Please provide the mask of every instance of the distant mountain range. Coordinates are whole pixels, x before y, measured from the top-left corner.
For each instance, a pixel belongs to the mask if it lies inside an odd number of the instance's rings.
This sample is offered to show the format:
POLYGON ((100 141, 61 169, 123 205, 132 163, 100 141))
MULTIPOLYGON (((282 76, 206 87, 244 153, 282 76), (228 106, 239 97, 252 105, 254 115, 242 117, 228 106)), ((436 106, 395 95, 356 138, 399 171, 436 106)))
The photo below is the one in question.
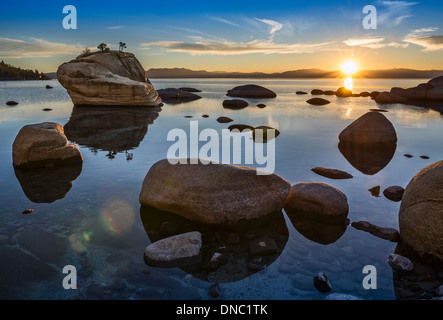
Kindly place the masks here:
MULTIPOLYGON (((203 70, 193 70, 182 68, 152 68, 147 71, 147 77, 155 79, 156 78, 276 78, 280 79, 303 78, 342 78, 347 76, 341 71, 327 71, 319 69, 304 69, 274 73, 253 72, 253 73, 230 72, 216 71, 212 72, 203 70)), ((418 70, 399 68, 394 69, 380 70, 363 70, 358 72, 351 77, 355 78, 434 78, 443 75, 443 70, 418 70)))

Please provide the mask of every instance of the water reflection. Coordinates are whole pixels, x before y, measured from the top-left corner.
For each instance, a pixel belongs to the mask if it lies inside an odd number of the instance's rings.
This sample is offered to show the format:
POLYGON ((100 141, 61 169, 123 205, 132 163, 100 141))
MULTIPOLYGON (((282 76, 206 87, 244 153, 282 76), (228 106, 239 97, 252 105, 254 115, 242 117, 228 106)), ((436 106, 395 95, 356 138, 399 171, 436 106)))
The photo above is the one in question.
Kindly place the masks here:
POLYGON ((28 199, 35 203, 51 203, 57 200, 64 198, 70 190, 72 186, 72 182, 81 174, 82 168, 82 163, 74 165, 60 166, 49 168, 22 169, 15 169, 15 174, 24 192, 28 199))
POLYGON ((91 148, 96 152, 99 150, 108 151, 107 157, 112 158, 119 152, 125 152, 128 160, 132 160, 132 154, 127 151, 138 147, 148 130, 148 125, 153 123, 158 116, 161 109, 157 107, 147 108, 135 108, 127 107, 123 108, 109 107, 96 107, 74 106, 71 116, 68 122, 64 127, 65 133, 69 140, 83 146, 91 148))
POLYGON ((344 81, 344 87, 349 90, 352 90, 353 88, 353 79, 351 77, 347 77, 344 81))
POLYGON ((345 232, 347 228, 347 224, 345 222, 341 223, 323 223, 315 219, 310 218, 310 217, 303 213, 292 210, 285 209, 285 213, 286 212, 292 224, 296 230, 306 238, 317 243, 327 245, 336 242, 345 232))
POLYGON ((338 145, 339 150, 349 163, 355 168, 364 174, 369 175, 373 175, 377 173, 387 166, 392 159, 396 149, 396 143, 363 144, 347 142, 340 142, 338 145))
POLYGON ((150 240, 154 242, 170 236, 193 231, 199 231, 202 235, 202 261, 196 264, 183 267, 181 269, 197 278, 207 281, 222 283, 239 281, 255 273, 262 267, 271 265, 280 255, 287 242, 289 235, 282 211, 266 218, 251 222, 247 228, 237 229, 228 229, 194 222, 180 216, 151 207, 141 206, 140 213, 142 222, 150 240), (261 237, 266 237, 275 241, 277 249, 275 253, 251 256, 249 245, 261 237), (225 262, 216 268, 211 267, 210 260, 217 251, 226 257, 225 262))

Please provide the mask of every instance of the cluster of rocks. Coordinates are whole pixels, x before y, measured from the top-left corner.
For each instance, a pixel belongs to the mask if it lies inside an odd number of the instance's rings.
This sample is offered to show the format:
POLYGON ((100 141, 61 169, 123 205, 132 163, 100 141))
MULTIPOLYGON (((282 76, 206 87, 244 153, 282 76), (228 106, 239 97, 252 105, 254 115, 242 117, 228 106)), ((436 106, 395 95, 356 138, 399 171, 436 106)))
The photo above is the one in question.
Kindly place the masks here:
MULTIPOLYGON (((334 95, 341 98, 354 97, 370 97, 374 99, 381 93, 378 91, 366 92, 362 92, 358 94, 352 93, 352 90, 348 89, 345 87, 341 87, 336 90, 337 91, 327 90, 314 89, 311 91, 311 95, 321 95, 332 96, 334 95)), ((307 103, 314 105, 326 105, 331 102, 327 100, 322 98, 315 97, 308 100, 307 99, 307 103)), ((302 91, 297 91, 296 94, 299 95, 305 95, 309 93, 302 91)))
POLYGON ((375 100, 377 103, 386 104, 400 103, 401 104, 414 104, 418 101, 443 101, 443 76, 440 76, 431 80, 426 83, 422 83, 415 87, 406 89, 397 87, 393 87, 389 92, 382 92, 377 96, 375 100))

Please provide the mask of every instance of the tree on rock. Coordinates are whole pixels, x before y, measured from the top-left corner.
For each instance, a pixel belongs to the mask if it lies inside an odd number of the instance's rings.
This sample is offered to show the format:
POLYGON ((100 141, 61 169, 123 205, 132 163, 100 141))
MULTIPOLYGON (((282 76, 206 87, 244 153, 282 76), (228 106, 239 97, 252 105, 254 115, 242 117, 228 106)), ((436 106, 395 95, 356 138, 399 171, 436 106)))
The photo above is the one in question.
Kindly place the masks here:
POLYGON ((106 45, 108 44, 102 43, 100 44, 96 47, 102 51, 102 52, 107 51, 109 51, 109 50, 110 49, 106 47, 108 46, 106 45), (105 49, 108 49, 108 50, 107 50, 105 49))
POLYGON ((122 53, 125 48, 127 48, 126 43, 120 42, 119 43, 119 53, 122 53))

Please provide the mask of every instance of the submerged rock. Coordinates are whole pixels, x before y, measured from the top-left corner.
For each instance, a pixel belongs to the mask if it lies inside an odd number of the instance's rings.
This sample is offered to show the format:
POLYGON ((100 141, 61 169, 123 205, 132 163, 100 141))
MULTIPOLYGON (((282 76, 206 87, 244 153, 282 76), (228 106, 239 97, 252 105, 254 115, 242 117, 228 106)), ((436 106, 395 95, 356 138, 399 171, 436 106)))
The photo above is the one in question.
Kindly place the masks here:
POLYGON ((371 233, 373 235, 379 238, 393 242, 398 242, 399 238, 399 234, 397 230, 390 228, 385 228, 374 225, 366 221, 359 221, 357 222, 352 222, 351 226, 358 230, 360 230, 371 233))
POLYGON ((146 247, 144 254, 145 262, 149 265, 159 267, 178 267, 199 262, 201 259, 202 240, 200 232, 191 232, 169 237, 152 243, 146 247))
POLYGON ((310 169, 314 172, 319 175, 332 179, 348 179, 353 178, 353 176, 347 172, 336 169, 319 167, 317 167, 310 169))
POLYGON ((285 204, 285 211, 287 212, 296 211, 302 213, 308 217, 324 223, 339 223, 344 222, 348 214, 349 208, 346 195, 338 189, 328 184, 316 182, 311 182, 307 183, 299 183, 292 186, 285 204))
POLYGON ((382 114, 378 112, 368 112, 353 122, 340 133, 339 138, 340 142, 364 143, 368 144, 381 143, 397 143, 397 137, 395 129, 391 122, 382 114))
POLYGON ((367 190, 371 193, 371 196, 376 197, 380 197, 380 190, 381 190, 380 186, 377 186, 373 187, 367 190))
POLYGON ((159 161, 153 165, 145 177, 139 199, 142 205, 151 206, 178 214, 191 220, 209 224, 228 225, 263 217, 281 210, 283 206, 290 189, 290 183, 274 174, 260 175, 256 169, 219 163, 202 164, 202 160, 187 158, 185 164, 172 164, 166 159, 159 161), (191 160, 196 164, 189 164, 191 160))
POLYGON ((61 165, 76 164, 84 162, 82 156, 78 148, 75 144, 69 143, 67 138, 64 133, 64 129, 60 124, 51 122, 45 122, 43 123, 33 124, 24 126, 19 132, 14 141, 12 154, 14 167, 19 168, 42 167, 61 165))
POLYGON ((331 286, 325 273, 323 272, 321 272, 315 276, 314 279, 314 285, 317 289, 318 290, 323 293, 329 292, 332 290, 332 286, 331 286))
POLYGON ((419 259, 425 262, 431 262, 443 263, 443 168, 443 161, 439 161, 426 167, 416 174, 407 186, 404 192, 399 212, 399 224, 402 246, 413 254, 419 259))
POLYGON ((250 85, 246 85, 238 86, 228 91, 227 96, 233 97, 254 98, 274 98, 277 96, 276 93, 268 89, 258 85, 248 84, 250 85))
POLYGON ((157 106, 162 102, 157 92, 147 78, 144 68, 132 53, 122 53, 112 50, 108 52, 91 52, 80 55, 75 59, 59 66, 57 73, 58 80, 67 91, 75 105, 150 106, 157 106))
POLYGON ((253 140, 256 142, 260 142, 265 143, 274 139, 278 136, 280 135, 280 131, 274 128, 267 126, 259 126, 254 128, 252 132, 253 136, 253 140))

